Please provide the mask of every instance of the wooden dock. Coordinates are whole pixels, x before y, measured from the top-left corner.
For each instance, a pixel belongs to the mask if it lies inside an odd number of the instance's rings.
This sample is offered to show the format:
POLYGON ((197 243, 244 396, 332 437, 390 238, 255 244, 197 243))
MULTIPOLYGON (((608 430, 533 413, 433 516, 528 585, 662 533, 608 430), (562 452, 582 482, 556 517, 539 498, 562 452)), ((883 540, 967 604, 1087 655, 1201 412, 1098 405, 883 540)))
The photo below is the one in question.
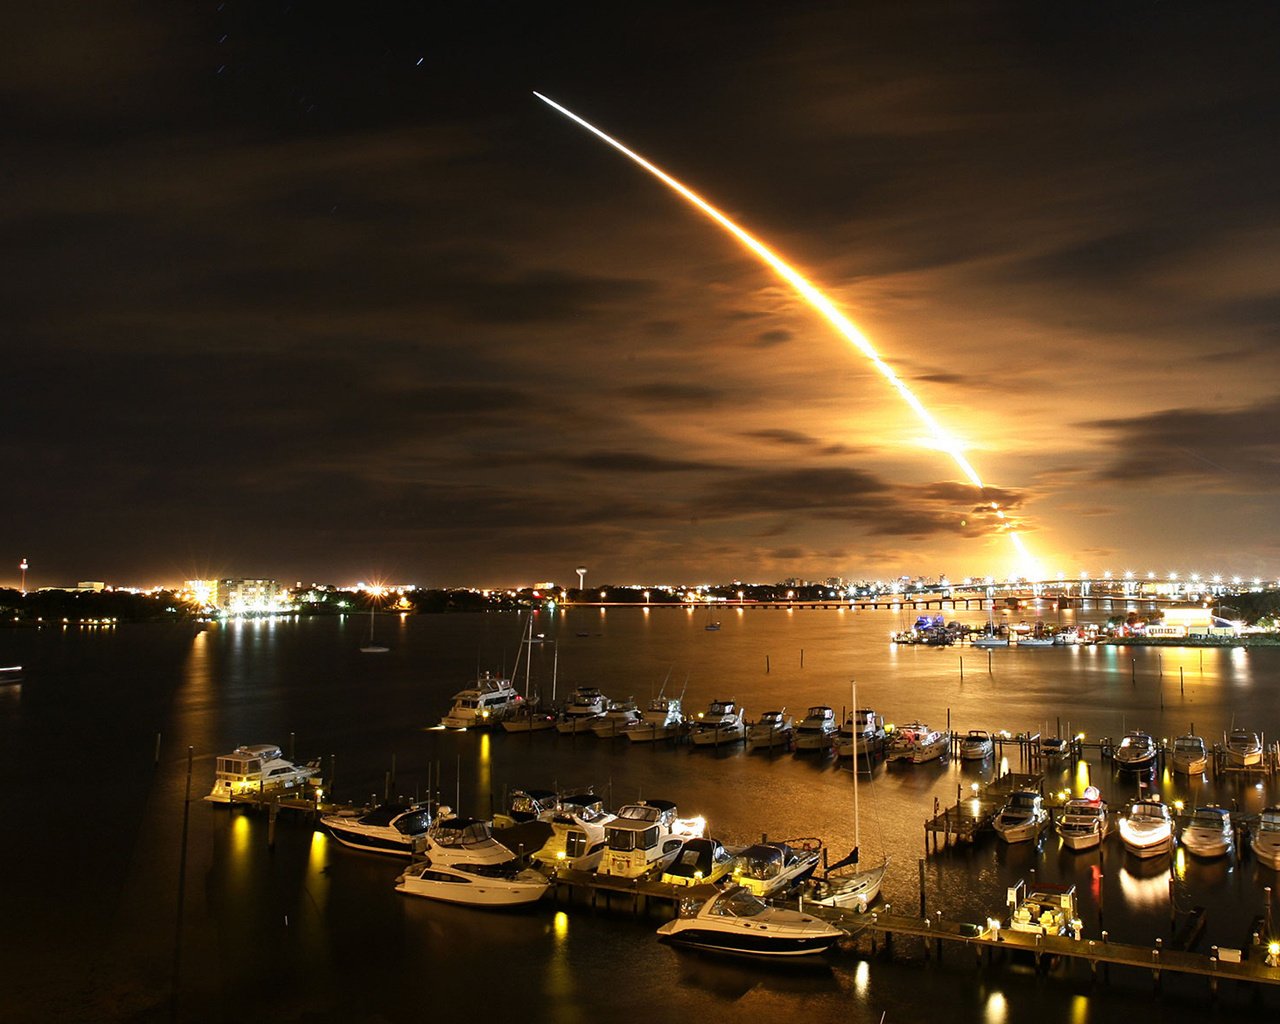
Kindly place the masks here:
POLYGON ((938 849, 940 836, 944 846, 954 842, 973 843, 979 833, 991 827, 992 821, 1012 792, 1019 790, 1039 790, 1043 782, 1043 775, 1010 772, 986 784, 976 793, 966 798, 958 791, 956 804, 947 808, 935 808, 933 816, 924 822, 926 854, 932 837, 934 852, 938 849))
POLYGON ((650 903, 667 904, 673 916, 683 900, 702 902, 721 891, 720 886, 708 882, 689 886, 664 883, 654 878, 631 878, 597 874, 593 872, 561 868, 552 875, 555 901, 559 902, 562 891, 568 903, 577 898, 587 901, 594 910, 603 895, 606 907, 611 906, 614 898, 619 897, 630 901, 632 913, 648 912, 650 903))

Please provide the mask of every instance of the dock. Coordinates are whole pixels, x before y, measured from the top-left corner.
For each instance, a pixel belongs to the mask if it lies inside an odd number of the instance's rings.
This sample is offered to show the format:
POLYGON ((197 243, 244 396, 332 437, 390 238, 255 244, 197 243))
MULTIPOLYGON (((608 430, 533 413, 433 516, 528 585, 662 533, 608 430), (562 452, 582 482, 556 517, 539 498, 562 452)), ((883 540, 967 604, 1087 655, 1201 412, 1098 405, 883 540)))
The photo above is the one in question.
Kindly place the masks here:
POLYGON ((1010 772, 984 785, 973 796, 965 797, 958 790, 956 804, 942 809, 935 806, 934 815, 924 822, 926 854, 928 852, 931 838, 935 853, 940 845, 946 846, 952 842, 973 844, 978 834, 992 827, 993 820, 1012 792, 1020 790, 1039 790, 1043 783, 1043 775, 1010 772))
POLYGON ((632 913, 647 912, 651 903, 668 904, 672 916, 683 900, 692 900, 701 903, 721 891, 721 887, 711 883, 701 883, 690 886, 665 883, 651 877, 633 878, 598 874, 594 872, 560 868, 552 875, 553 897, 559 903, 561 892, 565 893, 566 901, 571 903, 577 898, 588 902, 593 910, 597 908, 598 901, 603 895, 606 907, 610 906, 614 897, 621 897, 630 900, 632 913))

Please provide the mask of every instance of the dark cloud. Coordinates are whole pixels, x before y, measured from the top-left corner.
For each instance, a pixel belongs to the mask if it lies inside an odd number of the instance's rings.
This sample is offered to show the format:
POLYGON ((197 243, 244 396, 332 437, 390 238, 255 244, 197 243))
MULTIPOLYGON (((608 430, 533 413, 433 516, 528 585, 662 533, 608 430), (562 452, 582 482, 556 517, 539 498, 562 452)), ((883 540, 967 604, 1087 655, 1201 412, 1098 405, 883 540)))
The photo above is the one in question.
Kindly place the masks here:
POLYGON ((631 451, 598 451, 576 456, 561 459, 564 464, 597 472, 631 474, 672 473, 686 473, 694 471, 705 471, 714 467, 708 463, 667 458, 631 451))
POLYGON ((670 381, 656 381, 648 383, 628 386, 620 389, 620 393, 629 398, 656 404, 676 406, 700 406, 721 401, 726 397, 724 390, 711 385, 686 383, 670 381))
POLYGON ((792 339, 793 335, 790 331, 779 329, 772 329, 760 333, 752 340, 757 347, 769 348, 784 344, 792 339))

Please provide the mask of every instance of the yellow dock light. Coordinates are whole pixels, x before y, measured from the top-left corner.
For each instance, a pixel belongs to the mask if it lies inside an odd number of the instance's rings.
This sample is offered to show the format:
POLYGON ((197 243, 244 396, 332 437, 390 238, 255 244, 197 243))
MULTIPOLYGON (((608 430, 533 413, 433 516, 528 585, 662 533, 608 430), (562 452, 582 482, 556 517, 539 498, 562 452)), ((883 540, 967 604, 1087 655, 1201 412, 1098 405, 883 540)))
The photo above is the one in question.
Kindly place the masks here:
POLYGON ((1280 942, 1272 941, 1268 946, 1266 960, 1267 967, 1280 967, 1280 942))

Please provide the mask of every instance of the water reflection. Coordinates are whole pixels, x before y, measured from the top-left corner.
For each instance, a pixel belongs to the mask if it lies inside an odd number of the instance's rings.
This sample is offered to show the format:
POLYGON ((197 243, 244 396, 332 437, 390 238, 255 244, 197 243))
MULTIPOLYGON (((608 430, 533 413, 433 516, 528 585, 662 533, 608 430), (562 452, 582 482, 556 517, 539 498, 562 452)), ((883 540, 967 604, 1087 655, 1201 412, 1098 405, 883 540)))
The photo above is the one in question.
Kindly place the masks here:
POLYGON ((1169 863, 1164 857, 1153 858, 1149 861, 1141 861, 1127 855, 1119 875, 1119 880, 1127 910, 1152 911, 1165 911, 1168 907, 1170 882, 1169 863))
POLYGON ((1004 1024, 1007 1018, 1008 1007, 1006 999, 1003 993, 997 990, 989 993, 984 1008, 984 1021, 988 1024, 1004 1024))

